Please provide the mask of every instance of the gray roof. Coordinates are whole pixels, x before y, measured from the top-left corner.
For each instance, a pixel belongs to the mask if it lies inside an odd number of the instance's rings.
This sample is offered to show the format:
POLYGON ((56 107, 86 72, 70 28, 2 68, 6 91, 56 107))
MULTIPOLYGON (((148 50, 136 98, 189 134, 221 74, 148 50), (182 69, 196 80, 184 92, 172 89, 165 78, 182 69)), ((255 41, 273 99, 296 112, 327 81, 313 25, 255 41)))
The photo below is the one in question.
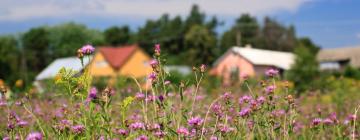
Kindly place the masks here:
POLYGON ((351 66, 359 68, 360 66, 360 46, 355 46, 351 47, 344 47, 338 48, 324 49, 320 50, 317 56, 317 60, 320 62, 327 62, 340 61, 349 60, 349 63, 351 66))
MULTIPOLYGON (((55 60, 42 71, 36 76, 35 80, 40 80, 49 79, 55 77, 61 68, 71 69, 77 71, 83 70, 82 69, 82 67, 80 59, 76 57, 68 57, 66 58, 60 58, 55 60)), ((86 58, 84 58, 84 65, 87 65, 92 58, 91 56, 90 59, 86 58)))

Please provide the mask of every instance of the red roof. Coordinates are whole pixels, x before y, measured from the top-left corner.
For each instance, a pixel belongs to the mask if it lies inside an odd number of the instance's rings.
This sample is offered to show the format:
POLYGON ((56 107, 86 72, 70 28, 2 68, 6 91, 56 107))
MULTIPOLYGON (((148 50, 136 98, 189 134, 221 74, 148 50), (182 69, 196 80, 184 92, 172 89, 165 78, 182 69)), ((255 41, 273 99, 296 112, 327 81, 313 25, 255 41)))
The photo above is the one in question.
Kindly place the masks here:
POLYGON ((117 70, 121 68, 124 63, 129 59, 138 47, 136 46, 138 45, 126 45, 128 46, 110 47, 99 47, 99 51, 102 53, 106 60, 113 68, 117 70))

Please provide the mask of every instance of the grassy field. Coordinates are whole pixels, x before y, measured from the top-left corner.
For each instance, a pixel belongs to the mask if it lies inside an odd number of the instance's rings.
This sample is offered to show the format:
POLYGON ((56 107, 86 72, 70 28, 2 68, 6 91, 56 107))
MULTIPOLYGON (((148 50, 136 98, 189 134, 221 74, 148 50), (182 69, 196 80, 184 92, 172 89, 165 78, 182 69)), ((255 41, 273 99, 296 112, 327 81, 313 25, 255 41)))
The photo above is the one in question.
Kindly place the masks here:
MULTIPOLYGON (((171 75, 162 69, 164 61, 159 47, 155 47, 154 59, 151 63, 153 71, 148 78, 152 84, 146 89, 135 79, 130 79, 131 87, 96 87, 91 83, 92 78, 86 69, 79 77, 72 77, 76 72, 64 69, 60 71, 52 83, 54 93, 39 94, 30 92, 24 93, 16 98, 2 98, 0 102, 0 136, 4 139, 25 139, 29 140, 50 139, 137 139, 141 140, 154 139, 209 139, 213 140, 228 139, 359 139, 360 131, 359 119, 357 119, 360 102, 360 82, 350 79, 331 77, 323 81, 327 86, 326 90, 314 90, 296 96, 291 83, 281 79, 276 69, 269 69, 263 79, 246 79, 237 86, 227 88, 221 87, 209 87, 212 81, 207 79, 207 67, 203 65, 193 68, 193 76, 189 79, 184 79, 179 82, 170 81, 171 75)), ((93 48, 82 48, 79 52, 81 57, 78 59, 83 59, 93 52, 93 48)), ((2 92, 5 96, 7 93, 3 87, 2 92)))

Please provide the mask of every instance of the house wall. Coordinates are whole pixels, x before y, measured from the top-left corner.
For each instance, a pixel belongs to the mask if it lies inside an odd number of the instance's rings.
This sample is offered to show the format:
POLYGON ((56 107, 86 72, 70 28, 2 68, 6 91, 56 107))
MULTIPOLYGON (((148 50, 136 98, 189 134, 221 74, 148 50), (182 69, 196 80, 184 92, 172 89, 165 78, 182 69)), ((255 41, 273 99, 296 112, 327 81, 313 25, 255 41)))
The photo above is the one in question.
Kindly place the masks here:
POLYGON ((149 63, 151 59, 147 54, 140 49, 137 49, 127 62, 123 65, 119 72, 120 75, 134 76, 135 78, 147 76, 152 70, 151 65, 150 67, 149 63))
POLYGON ((96 76, 94 77, 101 76, 114 76, 115 74, 114 70, 113 69, 110 65, 106 60, 102 54, 103 53, 97 52, 96 52, 92 62, 91 62, 89 66, 91 75, 96 76))
POLYGON ((247 60, 241 56, 231 52, 229 52, 217 65, 217 66, 213 68, 213 74, 217 75, 222 77, 224 85, 225 84, 230 84, 231 80, 231 73, 232 69, 237 68, 238 68, 239 73, 238 78, 241 79, 241 75, 242 75, 246 74, 250 76, 254 76, 255 74, 254 66, 247 60))

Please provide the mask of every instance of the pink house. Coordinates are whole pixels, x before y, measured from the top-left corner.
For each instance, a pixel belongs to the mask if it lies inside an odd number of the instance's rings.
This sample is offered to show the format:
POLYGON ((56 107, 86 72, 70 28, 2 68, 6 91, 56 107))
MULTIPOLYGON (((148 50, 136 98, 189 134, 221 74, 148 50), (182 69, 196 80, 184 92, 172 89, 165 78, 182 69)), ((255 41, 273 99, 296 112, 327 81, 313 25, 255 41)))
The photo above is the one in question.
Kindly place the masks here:
POLYGON ((231 48, 215 62, 210 74, 218 76, 222 78, 225 85, 230 84, 232 78, 241 79, 241 75, 256 76, 263 75, 266 70, 271 67, 277 68, 281 72, 290 68, 294 61, 295 57, 292 53, 259 49, 251 48, 251 45, 246 47, 233 47, 231 48))

